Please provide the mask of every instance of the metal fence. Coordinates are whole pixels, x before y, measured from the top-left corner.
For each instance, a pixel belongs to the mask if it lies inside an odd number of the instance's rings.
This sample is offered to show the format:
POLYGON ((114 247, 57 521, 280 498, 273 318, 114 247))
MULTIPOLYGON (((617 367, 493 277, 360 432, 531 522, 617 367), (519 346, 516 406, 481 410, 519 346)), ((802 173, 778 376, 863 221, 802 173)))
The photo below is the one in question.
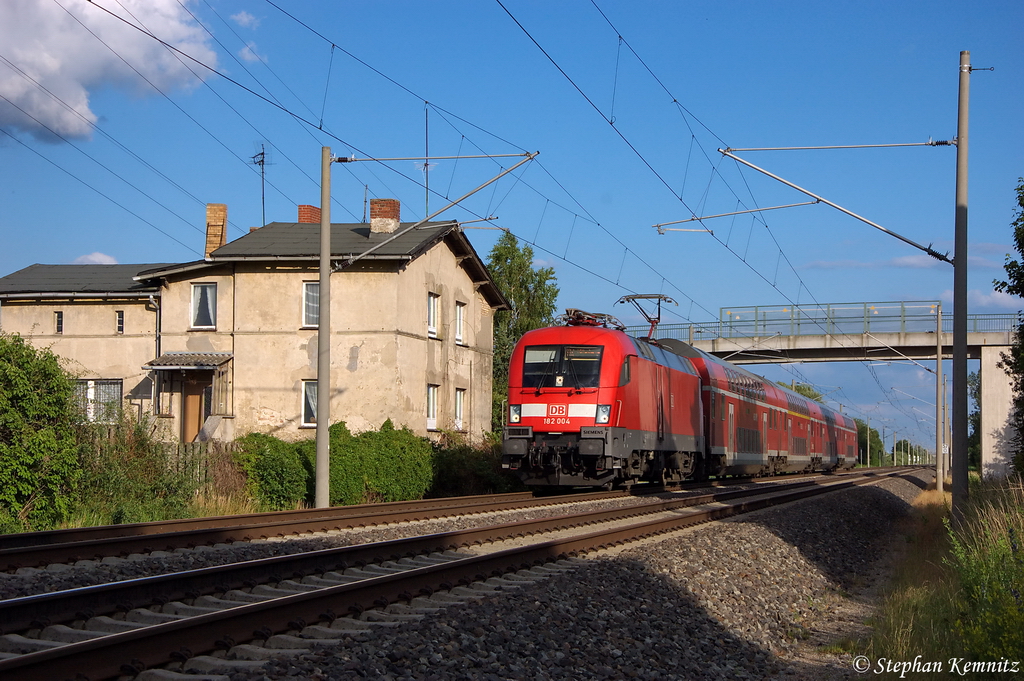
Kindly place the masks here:
MULTIPOLYGON (((765 306, 721 308, 719 321, 688 324, 660 324, 656 334, 662 338, 673 338, 689 342, 722 338, 746 338, 776 336, 829 335, 853 335, 887 333, 915 333, 935 331, 939 301, 851 303, 787 306, 765 306)), ((1003 332, 1015 330, 1019 322, 1017 313, 968 315, 968 332, 1003 332)), ((953 333, 953 318, 949 312, 942 317, 942 329, 944 333, 953 333)), ((639 336, 646 335, 650 326, 627 326, 626 333, 639 336)))

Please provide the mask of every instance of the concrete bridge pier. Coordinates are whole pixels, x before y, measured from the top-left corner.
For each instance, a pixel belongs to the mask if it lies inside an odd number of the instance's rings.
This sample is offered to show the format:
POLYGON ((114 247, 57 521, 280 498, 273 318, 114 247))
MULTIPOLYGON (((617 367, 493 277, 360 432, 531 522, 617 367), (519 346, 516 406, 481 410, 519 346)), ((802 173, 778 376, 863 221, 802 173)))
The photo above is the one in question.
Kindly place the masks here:
POLYGON ((998 365, 1002 358, 1002 354, 1010 351, 1010 346, 981 346, 979 375, 982 383, 980 408, 981 414, 981 471, 984 479, 1004 477, 1012 472, 1011 445, 1014 434, 1011 421, 1012 411, 1012 386, 1009 375, 998 365))

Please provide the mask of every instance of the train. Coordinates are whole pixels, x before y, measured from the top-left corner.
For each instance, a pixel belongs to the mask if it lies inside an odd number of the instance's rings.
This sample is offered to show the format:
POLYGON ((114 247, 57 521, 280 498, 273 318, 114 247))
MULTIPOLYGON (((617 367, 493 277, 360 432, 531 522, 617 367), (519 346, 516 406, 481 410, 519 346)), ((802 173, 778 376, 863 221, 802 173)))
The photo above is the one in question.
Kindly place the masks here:
POLYGON ((831 471, 853 467, 857 459, 857 427, 852 418, 677 339, 654 339, 654 323, 648 337, 632 337, 612 316, 569 309, 556 326, 527 331, 515 346, 510 363, 507 412, 502 441, 501 467, 514 473, 528 486, 613 488, 641 481, 666 482, 735 475, 765 476, 794 472, 831 471))

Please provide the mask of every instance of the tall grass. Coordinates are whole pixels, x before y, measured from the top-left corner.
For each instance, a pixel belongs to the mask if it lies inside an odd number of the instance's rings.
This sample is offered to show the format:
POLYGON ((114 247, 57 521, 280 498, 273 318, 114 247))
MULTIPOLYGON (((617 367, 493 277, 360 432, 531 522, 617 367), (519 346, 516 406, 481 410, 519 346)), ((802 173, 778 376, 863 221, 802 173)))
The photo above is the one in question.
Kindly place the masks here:
POLYGON ((72 514, 63 526, 71 527, 153 521, 215 514, 220 515, 249 512, 252 504, 244 493, 245 481, 232 463, 229 448, 203 445, 170 445, 157 441, 151 421, 123 417, 117 423, 85 426, 79 436, 82 475, 76 488, 72 514))
POLYGON ((1002 657, 1019 658, 1024 652, 1024 551, 1024 482, 1018 477, 997 485, 986 485, 973 495, 974 501, 968 507, 961 522, 951 530, 951 554, 948 561, 959 579, 961 591, 961 612, 953 626, 969 652, 979 660, 998 660, 1002 657))
POLYGON ((1024 545, 1024 484, 1017 478, 985 484, 973 481, 969 502, 959 523, 950 523, 950 496, 941 497, 933 489, 918 496, 906 528, 905 550, 897 563, 892 582, 873 623, 874 631, 863 652, 873 659, 912 661, 918 656, 925 661, 942 661, 947 667, 944 673, 915 674, 915 678, 949 678, 948 660, 953 657, 982 662, 998 662, 1002 658, 1020 660, 1024 651, 1024 545))

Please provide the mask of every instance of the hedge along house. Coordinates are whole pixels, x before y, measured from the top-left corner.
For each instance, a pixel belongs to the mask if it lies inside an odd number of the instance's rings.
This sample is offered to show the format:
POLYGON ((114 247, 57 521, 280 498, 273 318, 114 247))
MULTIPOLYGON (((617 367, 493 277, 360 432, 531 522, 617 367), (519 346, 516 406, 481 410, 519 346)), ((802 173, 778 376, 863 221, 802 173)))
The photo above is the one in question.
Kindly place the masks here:
MULTIPOLYGON (((225 244, 227 217, 223 204, 208 204, 205 259, 183 264, 122 266, 136 269, 131 283, 152 292, 148 356, 135 365, 153 384, 149 409, 180 440, 227 439, 250 432, 265 432, 287 439, 312 437, 316 421, 316 364, 319 309, 319 209, 300 205, 298 223, 271 223, 225 244)), ((432 222, 400 235, 349 267, 332 273, 331 332, 332 376, 331 414, 355 431, 378 427, 387 418, 422 435, 443 430, 463 431, 476 440, 490 425, 493 312, 507 305, 477 254, 456 222, 432 222)), ((401 227, 397 200, 373 200, 370 224, 331 224, 332 259, 353 257, 391 238, 401 227)), ((22 321, 12 322, 0 279, 1 329, 24 333, 22 321)), ((95 373, 83 358, 76 360, 95 373)))

